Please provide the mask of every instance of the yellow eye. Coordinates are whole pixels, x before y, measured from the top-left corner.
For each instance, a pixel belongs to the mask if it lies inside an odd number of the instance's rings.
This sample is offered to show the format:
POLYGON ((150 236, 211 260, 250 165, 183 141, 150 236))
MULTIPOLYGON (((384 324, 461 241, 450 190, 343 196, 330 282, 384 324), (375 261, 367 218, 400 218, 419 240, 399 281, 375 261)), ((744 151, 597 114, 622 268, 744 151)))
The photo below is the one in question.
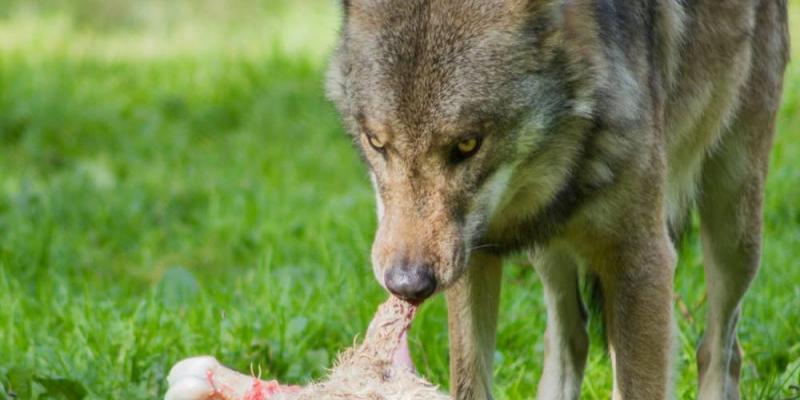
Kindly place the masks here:
POLYGON ((459 151, 462 155, 469 155, 477 150, 480 141, 476 138, 471 138, 463 141, 459 142, 457 146, 459 151))
POLYGON ((381 140, 376 137, 371 135, 367 135, 367 138, 370 145, 375 149, 380 151, 384 149, 384 144, 381 140))

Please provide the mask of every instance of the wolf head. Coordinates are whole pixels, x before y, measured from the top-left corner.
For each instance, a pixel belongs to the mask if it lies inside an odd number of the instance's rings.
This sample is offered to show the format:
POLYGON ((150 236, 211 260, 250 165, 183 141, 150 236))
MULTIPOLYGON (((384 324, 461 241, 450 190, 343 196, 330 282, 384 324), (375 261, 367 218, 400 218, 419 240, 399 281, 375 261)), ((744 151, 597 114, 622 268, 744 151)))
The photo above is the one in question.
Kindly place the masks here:
POLYGON ((464 273, 473 250, 502 251, 525 245, 517 226, 535 217, 555 199, 574 166, 583 141, 585 122, 591 114, 593 49, 590 36, 580 32, 591 28, 572 1, 508 0, 352 0, 344 2, 345 14, 340 43, 328 72, 328 91, 366 163, 377 194, 379 226, 371 254, 376 277, 390 292, 410 300, 421 300, 452 284, 464 273))

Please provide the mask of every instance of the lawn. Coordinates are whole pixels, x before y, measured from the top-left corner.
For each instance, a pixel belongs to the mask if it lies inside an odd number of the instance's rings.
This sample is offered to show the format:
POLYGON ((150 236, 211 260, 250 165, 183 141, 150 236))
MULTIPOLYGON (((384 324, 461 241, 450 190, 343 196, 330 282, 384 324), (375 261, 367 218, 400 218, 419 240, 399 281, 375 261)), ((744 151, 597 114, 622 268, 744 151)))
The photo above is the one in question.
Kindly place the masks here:
MULTIPOLYGON (((155 399, 165 393, 165 376, 172 364, 188 356, 208 353, 241 370, 260 369, 263 375, 299 383, 322 376, 338 351, 351 344, 385 296, 369 269, 368 254, 376 220, 369 180, 322 91, 325 60, 331 49, 339 17, 333 0, 212 1, 107 0, 3 1, 0 7, 0 398, 19 398, 155 399)), ((800 168, 800 63, 790 66, 767 192, 763 268, 747 297, 739 330, 746 359, 743 369, 744 399, 800 399, 800 168)), ((506 267, 495 371, 497 399, 530 399, 540 374, 545 320, 540 283, 530 267, 506 267)), ((694 349, 702 332, 705 307, 702 266, 697 233, 692 233, 682 250, 677 279, 679 338, 677 397, 694 399, 696 375, 694 349)), ((425 305, 411 334, 415 360, 423 373, 445 388, 448 384, 446 314, 441 296, 425 305)), ((610 363, 599 339, 594 338, 584 388, 585 399, 608 399, 611 385, 610 363)), ((800 0, 791 1, 794 36, 800 38, 800 0)), ((799 38, 794 45, 794 59, 800 58, 799 38)))

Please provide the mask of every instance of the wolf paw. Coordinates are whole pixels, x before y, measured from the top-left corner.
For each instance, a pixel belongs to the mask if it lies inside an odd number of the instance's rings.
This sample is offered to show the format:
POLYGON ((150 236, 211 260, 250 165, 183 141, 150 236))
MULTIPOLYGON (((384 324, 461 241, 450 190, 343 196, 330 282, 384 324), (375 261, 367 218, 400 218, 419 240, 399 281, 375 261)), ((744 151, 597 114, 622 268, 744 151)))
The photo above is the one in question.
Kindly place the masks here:
POLYGON ((215 385, 214 376, 215 372, 220 369, 221 365, 215 358, 208 356, 204 356, 186 359, 173 366, 168 376, 169 389, 165 396, 165 400, 200 400, 223 399, 225 398, 215 385))

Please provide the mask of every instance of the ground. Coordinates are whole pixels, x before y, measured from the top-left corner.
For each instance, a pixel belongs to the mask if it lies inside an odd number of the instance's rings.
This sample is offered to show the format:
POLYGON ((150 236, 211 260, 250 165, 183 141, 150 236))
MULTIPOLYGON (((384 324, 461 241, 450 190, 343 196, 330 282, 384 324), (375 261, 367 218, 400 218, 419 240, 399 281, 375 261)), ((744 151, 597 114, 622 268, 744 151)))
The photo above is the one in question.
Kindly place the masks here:
MULTIPOLYGON (((369 180, 322 89, 325 60, 331 49, 339 17, 333 0, 263 1, 176 0, 172 2, 111 0, 40 1, 6 0, 0 10, 0 381, 0 397, 34 398, 150 399, 163 397, 166 374, 173 363, 190 355, 211 354, 234 367, 297 383, 321 376, 337 352, 363 332, 374 309, 386 296, 374 279, 367 259, 376 219, 369 180)), ((763 268, 746 298, 739 335, 745 353, 743 392, 746 399, 800 398, 800 171, 800 63, 790 66, 767 190, 763 268)), ((540 283, 530 268, 511 265, 506 269, 495 369, 497 399, 530 398, 540 373, 545 319, 540 283)), ((677 274, 678 344, 677 397, 693 399, 696 389, 695 347, 703 328, 705 296, 697 229, 687 237, 677 274)), ((411 334, 415 358, 423 374, 444 387, 448 385, 446 317, 442 296, 425 305, 411 334)), ((611 384, 610 364, 599 339, 594 338, 584 388, 585 399, 607 399, 611 384)), ((800 39, 800 1, 792 0, 792 26, 800 39)), ((799 38, 794 45, 794 59, 800 57, 799 38)))

